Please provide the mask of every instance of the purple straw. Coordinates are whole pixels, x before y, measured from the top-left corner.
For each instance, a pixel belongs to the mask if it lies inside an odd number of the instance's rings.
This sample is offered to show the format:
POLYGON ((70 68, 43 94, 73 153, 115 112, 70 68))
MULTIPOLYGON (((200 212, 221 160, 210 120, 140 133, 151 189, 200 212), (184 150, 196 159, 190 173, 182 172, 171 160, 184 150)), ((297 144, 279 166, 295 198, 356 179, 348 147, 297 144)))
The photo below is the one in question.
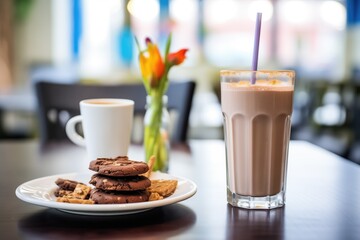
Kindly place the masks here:
MULTIPOLYGON (((261 25, 262 13, 257 13, 256 25, 254 43, 253 56, 252 65, 252 69, 253 71, 257 71, 258 63, 259 43, 260 39, 261 25)), ((251 84, 255 84, 256 80, 255 73, 253 73, 251 77, 251 84)))

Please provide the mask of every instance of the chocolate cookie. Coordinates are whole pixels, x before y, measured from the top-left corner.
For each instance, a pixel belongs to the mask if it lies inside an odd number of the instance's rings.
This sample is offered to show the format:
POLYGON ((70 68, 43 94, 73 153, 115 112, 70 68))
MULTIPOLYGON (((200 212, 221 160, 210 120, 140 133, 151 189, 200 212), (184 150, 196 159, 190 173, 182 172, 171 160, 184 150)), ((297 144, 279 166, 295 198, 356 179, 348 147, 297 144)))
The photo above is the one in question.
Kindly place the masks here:
POLYGON ((85 184, 73 180, 58 178, 55 182, 57 186, 59 186, 60 189, 64 190, 68 190, 72 191, 76 188, 77 184, 80 184, 85 185, 85 184))
POLYGON ((93 189, 91 193, 90 198, 92 200, 97 204, 117 204, 130 203, 143 202, 148 201, 149 197, 149 193, 146 191, 139 191, 125 192, 109 191, 105 191, 98 189, 93 189))
POLYGON ((89 169, 97 172, 103 175, 110 176, 122 177, 131 176, 135 176, 139 174, 142 174, 148 171, 149 169, 148 165, 144 162, 130 160, 126 157, 118 157, 114 159, 108 158, 99 158, 90 162, 89 169))
POLYGON ((150 186, 151 182, 147 177, 143 176, 139 176, 121 177, 122 178, 116 177, 111 177, 98 174, 94 174, 91 179, 89 183, 100 189, 110 191, 129 191, 144 190, 150 186))

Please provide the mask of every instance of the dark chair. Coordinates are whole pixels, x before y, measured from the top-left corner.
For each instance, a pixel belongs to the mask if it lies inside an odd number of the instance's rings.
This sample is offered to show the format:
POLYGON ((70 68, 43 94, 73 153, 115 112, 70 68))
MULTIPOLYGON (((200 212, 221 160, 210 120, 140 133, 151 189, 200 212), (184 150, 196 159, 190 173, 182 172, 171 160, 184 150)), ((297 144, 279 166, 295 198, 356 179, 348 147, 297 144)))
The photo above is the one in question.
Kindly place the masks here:
MULTIPOLYGON (((144 116, 145 110, 146 98, 147 94, 143 85, 139 84, 100 85, 74 84, 64 84, 49 82, 39 81, 35 83, 35 89, 38 102, 38 112, 39 118, 41 143, 44 144, 50 141, 64 140, 68 139, 65 132, 65 126, 67 121, 73 116, 80 114, 79 102, 84 99, 91 98, 124 98, 134 100, 135 104, 134 109, 134 114, 144 116)), ((177 112, 177 117, 175 120, 171 140, 172 143, 185 142, 187 138, 187 133, 190 113, 195 87, 195 82, 191 81, 186 81, 182 82, 170 82, 167 94, 169 98, 168 103, 168 108, 170 112, 174 110, 177 112)))

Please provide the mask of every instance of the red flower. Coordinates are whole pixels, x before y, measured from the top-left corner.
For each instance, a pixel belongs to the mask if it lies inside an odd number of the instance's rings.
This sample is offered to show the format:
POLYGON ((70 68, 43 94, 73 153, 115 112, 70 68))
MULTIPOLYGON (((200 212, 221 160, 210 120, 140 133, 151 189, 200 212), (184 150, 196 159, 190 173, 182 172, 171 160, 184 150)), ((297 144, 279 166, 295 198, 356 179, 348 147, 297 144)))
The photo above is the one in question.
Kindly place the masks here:
POLYGON ((178 51, 177 52, 168 54, 168 59, 167 59, 169 63, 170 66, 182 64, 181 63, 185 60, 186 56, 185 55, 188 50, 189 49, 182 49, 178 51))

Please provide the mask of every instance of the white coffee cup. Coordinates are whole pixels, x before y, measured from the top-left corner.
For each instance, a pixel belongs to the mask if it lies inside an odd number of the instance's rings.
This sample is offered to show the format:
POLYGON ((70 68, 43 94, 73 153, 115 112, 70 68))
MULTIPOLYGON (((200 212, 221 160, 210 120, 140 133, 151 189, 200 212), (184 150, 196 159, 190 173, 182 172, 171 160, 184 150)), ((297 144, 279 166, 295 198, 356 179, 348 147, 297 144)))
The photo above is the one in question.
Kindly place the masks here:
POLYGON ((131 138, 134 109, 134 101, 126 99, 104 98, 98 99, 88 99, 80 101, 80 110, 81 114, 70 119, 66 125, 66 133, 70 140, 76 144, 81 146, 85 146, 87 150, 88 156, 91 160, 98 158, 114 158, 118 156, 127 156, 131 138), (84 137, 77 132, 75 126, 82 121, 82 125, 84 137))

